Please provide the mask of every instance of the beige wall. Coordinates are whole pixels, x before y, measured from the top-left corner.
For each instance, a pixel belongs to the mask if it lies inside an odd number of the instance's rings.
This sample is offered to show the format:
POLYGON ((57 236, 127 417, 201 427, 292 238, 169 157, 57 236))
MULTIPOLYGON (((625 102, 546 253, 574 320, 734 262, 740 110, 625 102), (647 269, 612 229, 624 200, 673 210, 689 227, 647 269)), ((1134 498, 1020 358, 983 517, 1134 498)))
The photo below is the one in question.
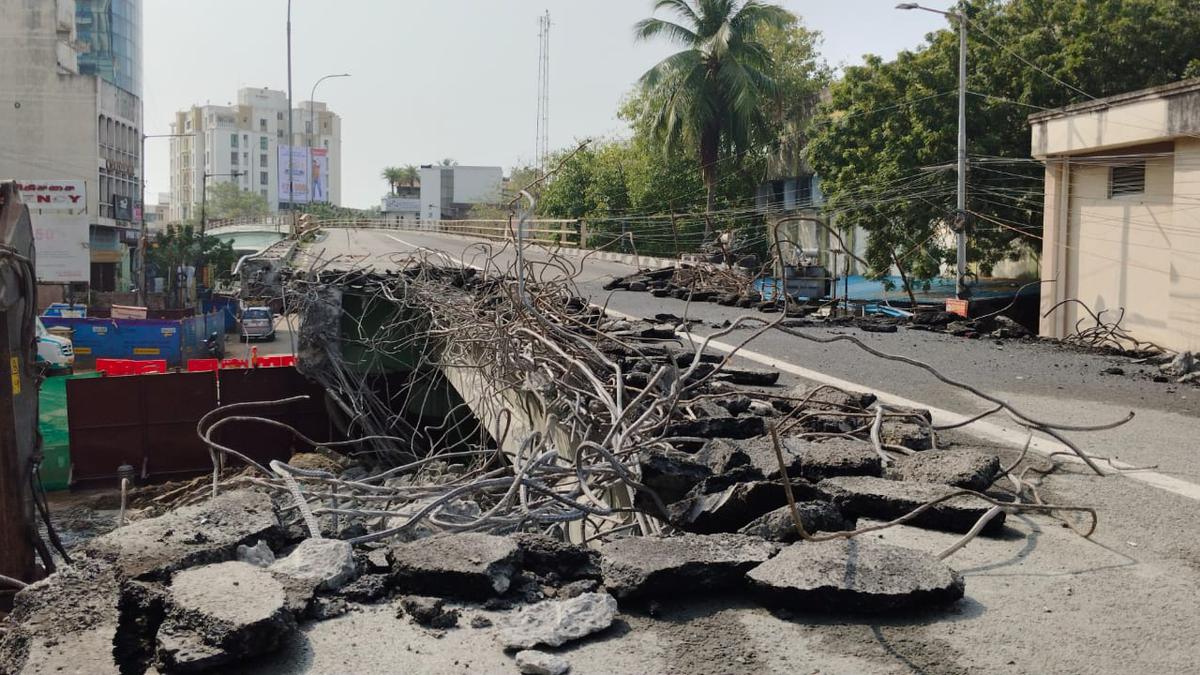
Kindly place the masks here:
MULTIPOLYGON (((1098 157, 1048 159, 1047 164, 1042 280, 1056 280, 1042 286, 1043 311, 1065 298, 1077 298, 1095 311, 1108 310, 1103 319, 1112 321, 1125 309, 1122 327, 1141 340, 1180 350, 1200 350, 1200 139, 1186 138, 1176 141, 1173 153, 1146 159, 1146 189, 1143 195, 1108 197, 1110 163, 1098 157)), ((1041 333, 1058 338, 1074 332, 1078 321, 1083 319, 1080 329, 1094 325, 1086 311, 1073 304, 1042 320, 1041 333)), ((1123 155, 1135 154, 1148 148, 1126 147, 1119 152, 1123 155)))

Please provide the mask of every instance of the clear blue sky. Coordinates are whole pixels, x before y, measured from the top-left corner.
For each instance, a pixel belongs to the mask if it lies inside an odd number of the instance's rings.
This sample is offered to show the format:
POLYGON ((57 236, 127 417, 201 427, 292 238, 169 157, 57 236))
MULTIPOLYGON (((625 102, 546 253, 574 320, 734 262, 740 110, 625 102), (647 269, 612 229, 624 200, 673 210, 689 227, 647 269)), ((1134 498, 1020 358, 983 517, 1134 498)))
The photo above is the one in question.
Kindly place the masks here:
MULTIPOLYGON (((580 138, 624 135, 624 126, 614 115, 619 101, 644 71, 673 50, 669 45, 633 42, 631 25, 650 13, 650 0, 293 0, 293 84, 295 101, 306 100, 315 80, 325 74, 349 72, 353 77, 323 82, 315 98, 326 101, 343 119, 343 203, 364 208, 377 204, 387 185, 377 177, 382 166, 429 163, 448 156, 464 164, 512 166, 533 157, 537 68, 537 17, 548 8, 552 17, 550 71, 550 143, 556 148, 580 138)), ((167 133, 173 112, 197 103, 229 104, 240 86, 286 89, 285 0, 145 0, 145 104, 147 134, 167 133)), ((947 26, 944 18, 927 12, 894 10, 895 0, 785 0, 781 3, 823 34, 822 54, 833 65, 856 64, 866 52, 888 56, 920 44, 926 33, 947 26)), ((169 189, 169 157, 167 140, 147 141, 147 202, 169 189)), ((952 0, 928 0, 925 5, 945 9, 952 0)))

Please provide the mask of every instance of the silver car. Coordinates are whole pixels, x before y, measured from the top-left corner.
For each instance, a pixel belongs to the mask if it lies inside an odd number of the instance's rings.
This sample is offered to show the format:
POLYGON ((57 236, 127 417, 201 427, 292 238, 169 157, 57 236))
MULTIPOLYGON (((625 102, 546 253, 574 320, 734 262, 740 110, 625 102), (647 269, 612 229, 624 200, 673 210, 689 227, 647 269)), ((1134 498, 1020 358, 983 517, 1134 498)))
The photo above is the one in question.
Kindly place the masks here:
POLYGON ((258 339, 271 341, 275 339, 274 315, 271 309, 265 306, 249 307, 243 310, 241 320, 241 331, 243 339, 248 341, 258 339))

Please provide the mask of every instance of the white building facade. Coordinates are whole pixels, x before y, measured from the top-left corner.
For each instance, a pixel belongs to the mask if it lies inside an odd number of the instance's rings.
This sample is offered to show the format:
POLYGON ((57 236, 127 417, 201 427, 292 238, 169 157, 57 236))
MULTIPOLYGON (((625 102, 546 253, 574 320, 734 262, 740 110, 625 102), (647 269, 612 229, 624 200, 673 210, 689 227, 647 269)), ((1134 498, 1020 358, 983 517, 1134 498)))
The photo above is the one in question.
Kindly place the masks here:
MULTIPOLYGON (((265 198, 272 212, 288 208, 289 195, 279 189, 281 168, 286 173, 289 167, 279 165, 279 147, 288 145, 288 104, 285 92, 263 88, 244 88, 239 90, 236 106, 203 105, 177 112, 170 133, 183 135, 171 139, 170 188, 170 206, 167 217, 171 223, 200 218, 205 176, 209 187, 220 182, 232 182, 245 191, 253 191, 265 198)), ((305 101, 291 111, 293 135, 290 144, 294 147, 324 149, 328 157, 328 194, 323 201, 336 205, 341 204, 341 118, 324 103, 305 101)))
MULTIPOLYGON (((83 274, 73 272, 53 280, 64 295, 89 288, 100 291, 128 291, 138 277, 136 249, 141 237, 141 150, 142 142, 141 63, 142 0, 0 0, 0 15, 12 28, 0 42, 0 124, 0 178, 24 181, 31 186, 68 180, 82 185, 86 194, 84 232, 42 233, 84 242, 79 264, 63 264, 83 274)), ((58 295, 49 289, 43 291, 47 297, 58 295)))
POLYGON ((471 207, 477 204, 487 204, 499 202, 502 193, 503 173, 502 167, 486 166, 447 166, 425 165, 419 169, 420 183, 420 217, 422 221, 455 220, 467 218, 471 207))

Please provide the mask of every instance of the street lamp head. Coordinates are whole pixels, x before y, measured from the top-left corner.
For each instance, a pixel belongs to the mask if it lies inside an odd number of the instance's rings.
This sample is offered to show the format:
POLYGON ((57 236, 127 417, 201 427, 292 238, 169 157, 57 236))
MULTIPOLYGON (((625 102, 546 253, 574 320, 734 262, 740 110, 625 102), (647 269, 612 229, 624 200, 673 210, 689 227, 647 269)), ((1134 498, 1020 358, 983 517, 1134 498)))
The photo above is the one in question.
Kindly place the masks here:
POLYGON ((920 9, 920 6, 916 3, 900 3, 895 6, 896 9, 907 10, 920 9))

